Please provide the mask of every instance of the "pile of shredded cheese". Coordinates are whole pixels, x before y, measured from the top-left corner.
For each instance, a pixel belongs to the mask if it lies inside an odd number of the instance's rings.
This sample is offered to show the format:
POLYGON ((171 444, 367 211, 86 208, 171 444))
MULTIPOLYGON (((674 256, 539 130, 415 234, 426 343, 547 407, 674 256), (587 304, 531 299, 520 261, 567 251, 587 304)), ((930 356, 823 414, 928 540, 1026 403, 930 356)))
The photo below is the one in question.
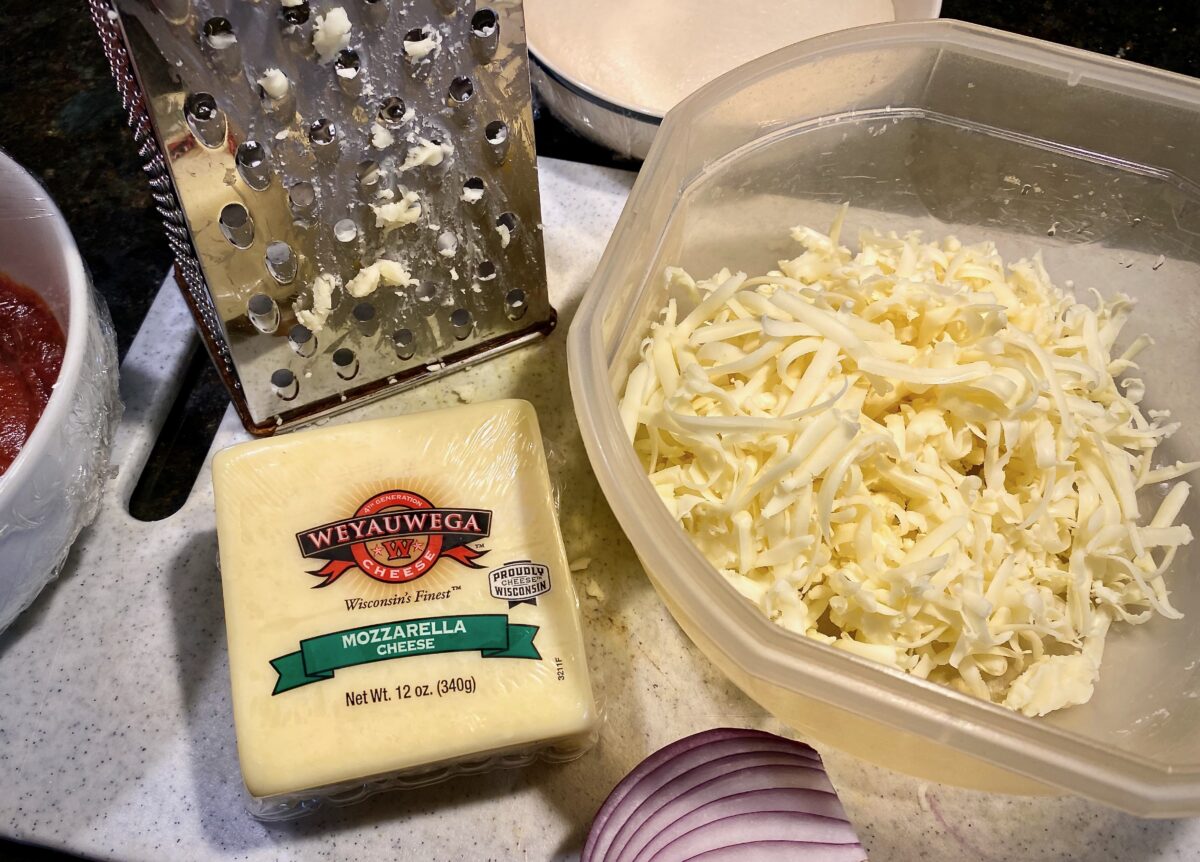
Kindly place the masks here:
POLYGON ((675 295, 643 344, 642 358, 629 377, 620 408, 625 427, 664 503, 717 569, 774 622, 793 631, 1034 716, 1090 699, 1110 622, 1144 623, 1154 612, 1176 619, 1163 578, 1178 548, 1192 540, 1189 527, 1175 524, 1190 487, 1176 482, 1149 514, 1139 509, 1138 490, 1200 467, 1200 462, 1154 468, 1154 449, 1177 428, 1166 411, 1140 409, 1144 387, 1133 359, 1151 340, 1142 335, 1114 359, 1114 343, 1134 304, 1125 296, 1083 304, 1053 285, 1039 257, 1005 266, 994 245, 865 232, 857 255, 839 244, 840 216, 828 236, 804 227, 791 231, 805 251, 761 278, 723 270, 699 284, 679 268, 666 271, 675 295))

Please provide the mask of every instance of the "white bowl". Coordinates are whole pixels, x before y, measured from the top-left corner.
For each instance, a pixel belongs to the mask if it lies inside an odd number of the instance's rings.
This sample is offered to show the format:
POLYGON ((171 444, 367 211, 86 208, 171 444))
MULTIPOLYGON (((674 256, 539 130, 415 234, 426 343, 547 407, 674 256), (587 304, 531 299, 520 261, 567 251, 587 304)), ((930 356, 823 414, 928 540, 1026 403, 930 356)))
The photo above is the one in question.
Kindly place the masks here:
POLYGON ((783 47, 839 29, 881 22, 937 18, 942 0, 857 0, 847 5, 823 0, 750 0, 736 5, 720 0, 608 0, 600 5, 591 0, 525 0, 524 6, 532 82, 551 113, 577 133, 621 154, 644 160, 665 113, 694 90, 735 67, 783 47))
POLYGON ((62 367, 50 399, 33 432, 0 481, 0 631, 7 626, 58 572, 78 532, 94 518, 107 471, 108 455, 121 407, 117 396, 117 354, 111 323, 102 301, 95 297, 83 262, 65 220, 40 183, 4 153, 0 151, 0 270, 42 296, 67 336, 62 367))

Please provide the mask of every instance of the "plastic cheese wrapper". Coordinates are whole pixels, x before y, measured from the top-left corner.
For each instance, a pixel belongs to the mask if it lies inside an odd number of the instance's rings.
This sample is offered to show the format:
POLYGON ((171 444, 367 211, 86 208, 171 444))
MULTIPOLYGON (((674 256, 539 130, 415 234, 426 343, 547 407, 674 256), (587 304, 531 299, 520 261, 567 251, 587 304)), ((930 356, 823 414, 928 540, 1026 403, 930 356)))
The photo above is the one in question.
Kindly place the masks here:
POLYGON ((240 762, 255 817, 284 820, 310 812, 324 802, 349 803, 384 789, 425 785, 462 773, 581 756, 596 740, 598 715, 588 675, 577 603, 552 499, 552 490, 535 412, 527 402, 509 400, 312 430, 234 446, 216 455, 213 468, 234 714, 240 762))

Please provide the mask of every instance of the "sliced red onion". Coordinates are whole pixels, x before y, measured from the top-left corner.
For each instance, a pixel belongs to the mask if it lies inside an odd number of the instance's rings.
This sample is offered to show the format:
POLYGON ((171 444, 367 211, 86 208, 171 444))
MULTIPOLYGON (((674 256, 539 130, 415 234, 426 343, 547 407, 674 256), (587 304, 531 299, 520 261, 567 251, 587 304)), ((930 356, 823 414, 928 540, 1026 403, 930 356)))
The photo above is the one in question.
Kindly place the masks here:
POLYGON ((719 775, 750 766, 780 764, 812 767, 817 776, 824 778, 817 763, 797 754, 792 743, 785 740, 724 740, 681 754, 642 778, 614 813, 625 822, 615 834, 604 858, 621 859, 619 851, 632 833, 656 810, 648 805, 649 799, 670 799, 687 789, 719 775))
MULTIPOLYGON (((597 849, 597 843, 604 836, 603 827, 630 790, 655 769, 692 749, 731 739, 762 739, 773 735, 751 729, 719 728, 698 733, 670 744, 650 755, 640 763, 614 788, 597 813, 581 856, 581 862, 590 862, 597 849)), ((607 836, 599 850, 602 855, 606 850, 611 836, 607 836)))
POLYGON ((638 850, 656 834, 684 815, 707 802, 765 787, 806 789, 824 792, 832 799, 837 799, 824 771, 807 760, 793 759, 791 763, 770 762, 756 763, 762 756, 751 753, 743 756, 723 758, 689 772, 661 788, 655 795, 644 802, 614 838, 607 860, 615 862, 632 862, 638 850))
POLYGON ((655 835, 638 851, 635 862, 648 862, 656 852, 678 837, 711 821, 749 812, 789 812, 806 811, 817 815, 836 819, 844 817, 844 811, 837 797, 821 790, 790 788, 770 788, 754 790, 723 797, 701 805, 678 819, 655 835))
POLYGON ((723 728, 697 734, 669 745, 647 758, 619 783, 596 814, 580 862, 734 862, 788 860, 792 862, 861 862, 867 858, 814 750, 804 744, 763 732, 723 728))
POLYGON ((781 812, 750 812, 714 820, 689 832, 670 842, 652 857, 652 862, 686 862, 702 854, 745 841, 747 836, 755 836, 756 842, 806 843, 839 846, 858 846, 857 838, 849 823, 844 820, 793 811, 781 812))
POLYGON ((747 843, 729 845, 703 853, 692 858, 689 862, 867 862, 867 857, 861 845, 833 845, 808 842, 762 841, 752 841, 747 843))

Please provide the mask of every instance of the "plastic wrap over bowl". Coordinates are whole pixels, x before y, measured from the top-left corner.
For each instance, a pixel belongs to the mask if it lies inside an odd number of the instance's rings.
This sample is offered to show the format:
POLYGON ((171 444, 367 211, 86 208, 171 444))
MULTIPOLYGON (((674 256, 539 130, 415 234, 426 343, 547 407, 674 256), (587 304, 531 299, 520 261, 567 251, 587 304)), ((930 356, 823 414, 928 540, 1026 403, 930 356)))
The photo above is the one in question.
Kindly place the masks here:
MULTIPOLYGON (((1167 578, 1173 601, 1186 618, 1113 627, 1092 701, 1036 720, 804 638, 771 623, 709 564, 659 501, 621 425, 617 401, 641 344, 668 297, 663 267, 676 264, 703 278, 726 266, 756 274, 797 253, 787 231, 795 224, 826 228, 843 204, 850 204, 842 234, 851 245, 863 227, 994 242, 1008 261, 1039 252, 1059 285, 1134 296, 1137 305, 1122 339, 1149 332, 1157 344, 1140 358, 1148 408, 1168 408, 1183 427, 1155 456, 1161 464, 1200 458, 1200 293, 1200 81, 972 25, 945 21, 880 25, 822 37, 770 54, 712 82, 667 114, 569 335, 570 382, 583 437, 600 484, 658 591, 684 630, 748 694, 811 739, 920 777, 1000 791, 1071 791, 1144 816, 1200 815, 1200 584, 1195 543, 1181 549, 1167 578)), ((1193 494, 1180 521, 1200 529, 1200 505, 1193 494)))
POLYGON ((94 518, 108 470, 108 456, 120 409, 117 393, 117 354, 112 327, 102 301, 95 296, 80 254, 62 215, 39 183, 4 153, 0 151, 0 270, 39 294, 62 326, 66 341, 62 368, 47 406, 28 440, 0 481, 0 630, 8 626, 60 569, 78 532, 94 518))

